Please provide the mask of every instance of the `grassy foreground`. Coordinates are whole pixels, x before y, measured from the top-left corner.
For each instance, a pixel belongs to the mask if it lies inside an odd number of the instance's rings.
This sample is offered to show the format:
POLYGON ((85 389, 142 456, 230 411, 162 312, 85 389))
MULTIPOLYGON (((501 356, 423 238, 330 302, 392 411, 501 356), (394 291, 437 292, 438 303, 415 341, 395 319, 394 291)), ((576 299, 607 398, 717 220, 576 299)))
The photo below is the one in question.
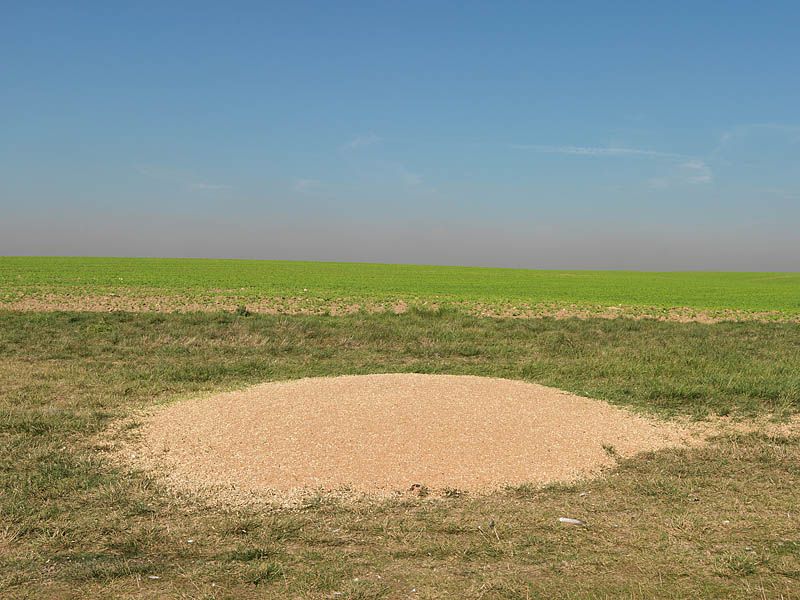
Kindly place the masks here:
POLYGON ((792 324, 752 323, 706 325, 620 320, 502 320, 473 318, 453 311, 328 317, 0 312, 0 597, 361 598, 685 598, 689 597, 796 598, 800 587, 800 438, 762 433, 725 435, 705 448, 664 451, 623 462, 609 477, 592 482, 535 489, 524 486, 489 496, 343 505, 321 498, 298 511, 266 513, 251 509, 216 509, 195 498, 175 497, 144 473, 124 473, 108 462, 94 440, 95 433, 135 410, 182 395, 275 379, 315 375, 400 371, 466 373, 529 379, 664 415, 795 413, 800 407, 800 328, 792 324), (585 519, 588 528, 571 528, 558 525, 560 515, 585 519))
POLYGON ((116 295, 160 297, 178 296, 190 303, 214 297, 248 303, 267 298, 291 298, 312 306, 336 300, 358 303, 397 301, 534 306, 544 305, 605 307, 615 306, 770 312, 800 315, 800 273, 754 273, 594 271, 553 271, 486 268, 372 264, 236 260, 43 257, 0 257, 0 301, 11 302, 26 296, 116 295))

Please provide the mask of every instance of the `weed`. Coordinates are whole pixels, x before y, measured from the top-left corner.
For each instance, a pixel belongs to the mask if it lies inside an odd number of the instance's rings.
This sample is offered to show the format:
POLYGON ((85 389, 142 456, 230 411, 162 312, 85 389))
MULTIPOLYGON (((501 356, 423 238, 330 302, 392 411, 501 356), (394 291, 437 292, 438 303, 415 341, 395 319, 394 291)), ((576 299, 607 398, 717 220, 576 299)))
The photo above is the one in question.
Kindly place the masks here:
POLYGON ((244 576, 245 581, 254 585, 262 585, 273 581, 281 577, 284 573, 283 569, 280 565, 273 563, 267 563, 269 564, 254 566, 244 576))

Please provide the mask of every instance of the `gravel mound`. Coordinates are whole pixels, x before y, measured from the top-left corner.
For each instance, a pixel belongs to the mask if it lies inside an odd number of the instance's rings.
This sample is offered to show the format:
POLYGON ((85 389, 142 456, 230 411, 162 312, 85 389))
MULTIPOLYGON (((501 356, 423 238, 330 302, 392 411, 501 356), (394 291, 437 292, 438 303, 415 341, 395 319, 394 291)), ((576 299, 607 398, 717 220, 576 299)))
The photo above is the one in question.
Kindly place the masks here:
POLYGON ((303 490, 343 490, 376 495, 449 490, 483 493, 508 485, 574 480, 598 474, 621 457, 681 444, 685 435, 677 427, 664 422, 649 420, 598 400, 577 396, 557 389, 519 381, 471 376, 404 374, 383 374, 305 379, 262 384, 239 391, 179 402, 156 411, 142 424, 140 443, 133 455, 146 466, 162 472, 171 483, 185 490, 216 489, 235 494, 269 493, 290 494, 303 490))

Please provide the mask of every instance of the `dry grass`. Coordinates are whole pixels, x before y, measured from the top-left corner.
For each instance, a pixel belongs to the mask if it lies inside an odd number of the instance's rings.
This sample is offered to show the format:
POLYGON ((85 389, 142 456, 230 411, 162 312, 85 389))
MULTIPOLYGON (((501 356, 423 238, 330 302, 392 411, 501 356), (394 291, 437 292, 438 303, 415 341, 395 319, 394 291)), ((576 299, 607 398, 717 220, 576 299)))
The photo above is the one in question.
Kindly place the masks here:
POLYGON ((178 397, 231 388, 269 379, 362 372, 404 371, 466 373, 534 380, 667 416, 732 412, 740 417, 795 412, 800 404, 800 331, 792 325, 747 323, 713 325, 616 321, 526 321, 473 319, 454 313, 411 313, 404 315, 357 315, 341 318, 202 315, 0 314, 0 596, 7 598, 167 597, 188 598, 688 598, 797 598, 800 587, 800 438, 793 429, 726 433, 703 447, 666 450, 621 461, 607 477, 584 483, 540 487, 524 485, 480 497, 451 490, 444 497, 344 504, 324 496, 313 497, 296 510, 272 512, 249 508, 220 509, 194 497, 175 494, 144 473, 119 470, 94 443, 96 434, 118 419, 178 397), (557 522, 563 516, 583 519, 587 527, 568 527, 557 522))

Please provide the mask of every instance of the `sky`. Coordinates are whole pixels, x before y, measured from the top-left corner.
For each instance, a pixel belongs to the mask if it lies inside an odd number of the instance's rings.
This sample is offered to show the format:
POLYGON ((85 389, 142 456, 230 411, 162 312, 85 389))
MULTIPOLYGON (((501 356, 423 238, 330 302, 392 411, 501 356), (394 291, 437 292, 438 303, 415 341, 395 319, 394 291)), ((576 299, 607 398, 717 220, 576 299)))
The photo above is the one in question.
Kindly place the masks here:
POLYGON ((346 2, 53 2, 5 0, 0 6, 0 255, 188 256, 596 269, 799 271, 800 263, 800 2, 346 2))

